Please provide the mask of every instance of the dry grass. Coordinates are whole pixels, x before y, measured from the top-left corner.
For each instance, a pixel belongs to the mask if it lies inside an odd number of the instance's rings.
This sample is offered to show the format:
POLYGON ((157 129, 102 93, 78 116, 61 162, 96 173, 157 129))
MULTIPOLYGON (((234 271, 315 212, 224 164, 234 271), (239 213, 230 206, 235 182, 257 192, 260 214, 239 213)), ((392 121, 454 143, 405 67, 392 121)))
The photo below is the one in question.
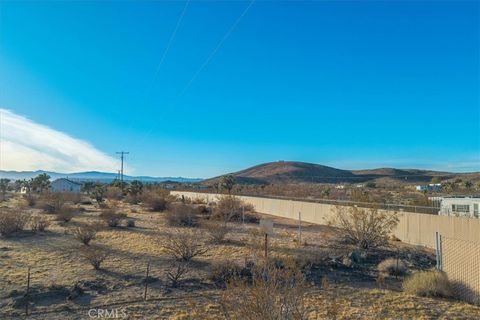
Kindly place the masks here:
POLYGON ((394 276, 405 275, 408 271, 407 264, 406 266, 405 262, 399 259, 393 258, 389 258, 385 260, 384 260, 377 266, 377 270, 382 273, 394 276))
MULTIPOLYGON (((110 254, 101 264, 102 272, 94 270, 89 261, 80 254, 78 242, 72 236, 64 234, 64 226, 54 221, 50 225, 49 232, 41 235, 26 234, 14 239, 0 239, 0 273, 2 277, 0 284, 0 297, 4 297, 16 290, 22 295, 25 284, 27 267, 32 267, 32 287, 42 290, 52 284, 71 288, 80 281, 103 284, 109 289, 103 292, 94 290, 88 292, 90 305, 102 305, 140 299, 143 292, 141 281, 144 277, 147 261, 151 262, 150 277, 163 278, 170 267, 171 255, 161 246, 171 235, 171 230, 162 214, 153 214, 138 207, 120 203, 118 209, 128 213, 133 208, 139 211, 128 215, 136 220, 138 228, 130 229, 107 228, 97 233, 96 239, 110 254)), ((164 297, 168 299, 142 303, 123 303, 131 319, 223 319, 223 312, 217 298, 223 292, 215 286, 207 285, 210 273, 217 263, 226 260, 236 264, 241 271, 246 259, 261 262, 261 256, 256 260, 250 248, 244 244, 254 226, 248 225, 244 228, 239 224, 232 224, 229 241, 211 246, 209 251, 193 258, 187 277, 181 278, 176 287, 169 288, 165 296, 165 281, 149 283, 149 298, 164 297)), ((319 309, 319 315, 313 319, 328 319, 324 304, 334 297, 339 307, 338 319, 480 319, 480 308, 460 302, 436 298, 420 297, 389 290, 382 290, 352 287, 348 284, 360 285, 354 278, 338 284, 338 277, 327 291, 316 291, 307 295, 306 304, 311 304, 319 309)), ((282 236, 284 232, 295 233, 295 227, 290 229, 279 225, 271 239, 271 256, 296 256, 309 257, 319 250, 325 238, 331 237, 331 233, 322 228, 322 237, 318 237, 318 230, 305 225, 303 236, 308 240, 308 246, 300 248, 293 243, 290 237, 282 236)), ((34 306, 33 312, 60 310, 48 314, 49 319, 58 320, 84 317, 84 313, 77 313, 66 308, 78 305, 68 304, 64 300, 43 302, 34 306)), ((99 223, 100 211, 90 204, 86 211, 78 214, 70 224, 99 223)), ((0 317, 19 318, 23 311, 9 305, 10 298, 0 298, 0 317)), ((201 243, 207 240, 207 236, 187 228, 181 228, 195 233, 201 243)), ((37 315, 34 319, 43 319, 45 315, 37 315)), ((41 210, 30 209, 35 215, 41 210)))
POLYGON ((445 273, 435 270, 431 270, 429 271, 423 271, 415 273, 404 281, 403 286, 404 290, 408 293, 413 294, 420 296, 433 297, 452 297, 452 290, 451 285, 445 273))

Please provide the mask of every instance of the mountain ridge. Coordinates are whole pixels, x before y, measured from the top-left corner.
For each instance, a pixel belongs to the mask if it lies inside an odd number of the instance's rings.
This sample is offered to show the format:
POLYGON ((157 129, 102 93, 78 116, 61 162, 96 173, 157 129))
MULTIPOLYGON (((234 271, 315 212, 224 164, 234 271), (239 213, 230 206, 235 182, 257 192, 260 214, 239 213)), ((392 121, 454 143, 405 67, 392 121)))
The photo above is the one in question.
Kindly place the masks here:
MULTIPOLYGON (((234 176, 239 184, 264 184, 287 183, 338 183, 342 182, 351 183, 360 183, 380 179, 388 178, 400 181, 417 182, 429 182, 435 177, 441 180, 445 180, 462 176, 474 176, 475 179, 480 179, 480 172, 464 173, 457 173, 431 170, 415 169, 380 168, 372 169, 350 170, 336 168, 318 164, 295 161, 279 161, 260 164, 238 171, 230 173, 234 176)), ((217 176, 203 181, 204 184, 215 183, 221 176, 217 176)))
MULTIPOLYGON (((28 171, 16 171, 0 170, 0 178, 5 178, 15 180, 30 179, 40 174, 45 173, 49 175, 54 180, 60 178, 66 178, 77 181, 87 181, 110 182, 114 180, 118 177, 118 174, 114 173, 94 171, 90 171, 69 173, 62 173, 51 171, 42 170, 28 171)), ((126 181, 139 180, 143 182, 152 183, 169 181, 174 182, 199 182, 203 180, 198 178, 170 177, 166 177, 136 176, 124 175, 124 180, 126 181)))

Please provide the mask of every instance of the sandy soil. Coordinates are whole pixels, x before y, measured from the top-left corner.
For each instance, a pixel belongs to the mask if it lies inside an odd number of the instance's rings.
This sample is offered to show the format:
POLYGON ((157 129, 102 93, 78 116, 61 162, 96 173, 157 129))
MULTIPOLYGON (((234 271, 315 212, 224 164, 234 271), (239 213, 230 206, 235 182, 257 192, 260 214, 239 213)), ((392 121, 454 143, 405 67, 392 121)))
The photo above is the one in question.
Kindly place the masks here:
MULTIPOLYGON (((195 258, 189 276, 176 288, 168 287, 165 274, 171 260, 161 246, 172 229, 165 224, 164 214, 148 212, 138 205, 122 204, 121 210, 136 222, 134 228, 104 228, 91 243, 102 246, 111 253, 99 271, 94 270, 79 254, 80 244, 68 230, 79 224, 98 220, 99 210, 93 205, 82 205, 86 209, 67 223, 61 223, 37 209, 29 209, 34 214, 41 214, 52 219, 52 224, 47 232, 34 234, 26 231, 7 239, 0 239, 0 319, 18 319, 25 313, 25 302, 22 297, 25 292, 28 268, 31 268, 31 289, 30 319, 89 319, 89 310, 99 308, 116 309, 121 319, 124 310, 128 319, 222 319, 218 298, 223 290, 208 278, 213 264, 227 260, 243 265, 247 261, 263 259, 263 237, 254 235, 259 224, 231 223, 232 231, 223 244, 209 244, 205 233, 199 228, 193 228, 198 234, 199 241, 208 243, 210 250, 202 256, 195 258), (147 302, 143 301, 145 275, 147 264, 151 264, 147 302), (82 288, 84 293, 71 300, 67 299, 75 285, 82 288)), ((275 232, 269 243, 269 258, 288 256, 313 262, 314 266, 307 273, 307 278, 312 287, 311 304, 322 302, 321 295, 334 296, 340 307, 340 319, 470 319, 480 318, 480 308, 456 301, 413 297, 401 292, 401 279, 388 278, 381 290, 377 287, 375 265, 387 256, 395 256, 398 251, 401 258, 407 261, 411 270, 429 268, 433 262, 431 251, 425 250, 396 242, 392 242, 392 248, 379 250, 369 254, 364 263, 355 268, 349 268, 316 262, 324 261, 347 254, 351 248, 334 244, 334 235, 329 227, 307 224, 303 224, 301 246, 297 240, 298 225, 295 221, 272 217, 268 217, 275 222, 275 232), (320 290, 321 278, 326 275, 333 284, 328 291, 320 290)), ((322 312, 326 307, 319 304, 318 319, 323 319, 322 312)), ((14 198, 8 205, 16 206, 14 198)))

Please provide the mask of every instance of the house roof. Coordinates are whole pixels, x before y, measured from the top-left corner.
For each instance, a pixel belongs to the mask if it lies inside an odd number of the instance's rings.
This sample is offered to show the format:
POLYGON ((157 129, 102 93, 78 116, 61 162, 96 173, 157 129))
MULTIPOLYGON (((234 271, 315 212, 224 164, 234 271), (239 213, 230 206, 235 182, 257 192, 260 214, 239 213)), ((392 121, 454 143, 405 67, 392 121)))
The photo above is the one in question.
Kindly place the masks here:
POLYGON ((59 181, 64 180, 70 183, 78 185, 82 185, 82 184, 68 179, 66 178, 61 178, 54 180, 52 183, 59 181))

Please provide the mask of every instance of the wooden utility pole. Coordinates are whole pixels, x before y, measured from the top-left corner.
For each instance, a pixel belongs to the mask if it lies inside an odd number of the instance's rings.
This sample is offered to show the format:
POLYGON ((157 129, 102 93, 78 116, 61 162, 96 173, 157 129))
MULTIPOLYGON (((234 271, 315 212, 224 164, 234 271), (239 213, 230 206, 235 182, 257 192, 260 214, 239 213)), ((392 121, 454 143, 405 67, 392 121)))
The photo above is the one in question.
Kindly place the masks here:
POLYGON ((121 151, 120 152, 116 152, 116 154, 120 154, 121 160, 121 168, 120 172, 121 178, 121 184, 122 194, 124 190, 124 178, 123 180, 124 172, 124 156, 127 154, 129 154, 129 152, 121 151))

